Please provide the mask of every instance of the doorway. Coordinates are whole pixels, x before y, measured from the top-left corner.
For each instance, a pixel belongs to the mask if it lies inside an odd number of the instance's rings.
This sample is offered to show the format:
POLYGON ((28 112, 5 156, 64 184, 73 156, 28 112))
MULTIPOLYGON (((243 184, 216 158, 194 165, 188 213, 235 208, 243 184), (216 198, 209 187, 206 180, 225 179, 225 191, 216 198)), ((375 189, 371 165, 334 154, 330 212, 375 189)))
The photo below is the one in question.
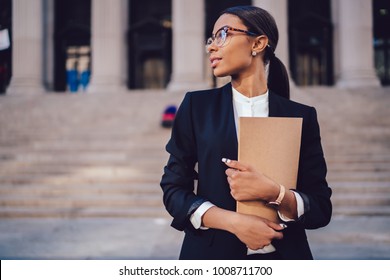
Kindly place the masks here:
POLYGON ((138 1, 129 1, 129 22, 128 45, 128 56, 129 60, 128 67, 128 89, 161 89, 166 87, 170 78, 172 66, 172 45, 171 0, 143 0, 142 2, 138 1))
POLYGON ((296 84, 301 86, 316 85, 333 85, 333 54, 332 50, 333 42, 333 26, 331 20, 331 13, 330 0, 321 0, 317 1, 305 0, 290 0, 288 3, 289 25, 290 66, 291 74, 296 84))
POLYGON ((377 74, 381 81, 381 85, 390 85, 390 28, 389 30, 390 22, 390 2, 387 0, 373 0, 373 6, 374 34, 374 44, 375 62, 375 66, 377 74))
POLYGON ((75 92, 87 86, 90 73, 91 55, 90 51, 91 39, 91 0, 55 0, 54 14, 55 18, 54 25, 55 30, 54 35, 54 90, 60 92, 68 91, 75 92))
POLYGON ((12 0, 0 0, 0 53, 0 94, 5 94, 7 88, 10 82, 12 74, 12 44, 11 40, 12 36, 12 0))

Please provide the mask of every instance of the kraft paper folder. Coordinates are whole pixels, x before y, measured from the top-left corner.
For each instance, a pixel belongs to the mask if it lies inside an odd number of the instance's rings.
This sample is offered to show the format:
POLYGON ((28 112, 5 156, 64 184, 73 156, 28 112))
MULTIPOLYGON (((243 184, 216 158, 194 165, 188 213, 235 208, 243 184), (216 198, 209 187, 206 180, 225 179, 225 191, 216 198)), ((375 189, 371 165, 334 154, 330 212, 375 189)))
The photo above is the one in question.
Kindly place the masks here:
MULTIPOLYGON (((241 117, 239 121, 239 142, 238 159, 244 163, 250 164, 265 175, 281 185, 285 186, 286 190, 296 188, 300 149, 302 125, 302 118, 293 118, 271 117, 264 118, 260 117, 241 117)), ((237 212, 255 215, 268 219, 272 221, 279 222, 279 218, 275 209, 265 205, 265 202, 259 200, 255 201, 245 201, 237 202, 237 212)))

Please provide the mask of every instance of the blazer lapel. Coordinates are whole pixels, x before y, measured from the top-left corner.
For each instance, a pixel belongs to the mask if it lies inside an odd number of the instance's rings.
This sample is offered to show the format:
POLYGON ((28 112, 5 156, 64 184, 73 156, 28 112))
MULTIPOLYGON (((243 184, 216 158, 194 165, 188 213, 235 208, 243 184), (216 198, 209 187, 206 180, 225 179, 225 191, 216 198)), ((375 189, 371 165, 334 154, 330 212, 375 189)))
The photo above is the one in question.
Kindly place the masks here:
POLYGON ((276 117, 280 115, 280 108, 279 103, 277 99, 277 97, 273 92, 269 91, 269 117, 276 117))
POLYGON ((227 121, 226 128, 226 139, 220 139, 223 146, 223 151, 226 155, 226 158, 237 159, 238 155, 238 145, 236 127, 235 125, 234 114, 232 96, 232 88, 231 83, 229 83, 222 87, 221 98, 221 107, 223 108, 222 113, 222 121, 227 121))

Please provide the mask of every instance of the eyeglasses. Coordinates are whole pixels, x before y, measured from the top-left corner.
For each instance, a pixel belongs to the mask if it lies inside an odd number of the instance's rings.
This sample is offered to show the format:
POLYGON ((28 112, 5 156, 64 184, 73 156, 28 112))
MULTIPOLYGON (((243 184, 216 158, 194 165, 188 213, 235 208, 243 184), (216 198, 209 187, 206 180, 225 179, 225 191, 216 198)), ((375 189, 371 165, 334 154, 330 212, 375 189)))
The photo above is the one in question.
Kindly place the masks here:
POLYGON ((217 31, 216 33, 211 36, 213 37, 208 38, 206 42, 206 50, 207 52, 207 48, 214 42, 215 42, 216 46, 221 47, 225 44, 228 33, 228 31, 235 31, 244 33, 249 36, 258 36, 258 34, 245 30, 235 28, 228 26, 224 26, 218 30, 217 31))

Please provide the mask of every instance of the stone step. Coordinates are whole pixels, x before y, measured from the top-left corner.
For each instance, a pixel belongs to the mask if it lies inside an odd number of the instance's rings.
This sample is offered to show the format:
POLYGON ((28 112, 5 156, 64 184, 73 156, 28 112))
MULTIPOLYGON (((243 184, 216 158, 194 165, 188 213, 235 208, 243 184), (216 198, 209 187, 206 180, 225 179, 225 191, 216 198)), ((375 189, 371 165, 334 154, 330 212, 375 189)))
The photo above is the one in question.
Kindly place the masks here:
POLYGON ((338 162, 336 163, 328 164, 328 172, 333 173, 349 171, 358 172, 381 172, 386 171, 390 172, 390 162, 338 162))
POLYGON ((390 193, 390 181, 351 181, 328 181, 329 185, 333 190, 335 192, 338 194, 347 193, 357 193, 361 194, 372 193, 390 193))
POLYGON ((347 193, 349 194, 338 193, 335 191, 332 197, 332 205, 342 205, 359 207, 364 206, 376 206, 374 205, 383 206, 390 206, 390 192, 386 193, 368 193, 364 194, 358 193, 347 193))
POLYGON ((162 166, 160 171, 148 171, 143 169, 132 167, 134 168, 123 168, 125 169, 106 167, 101 168, 97 167, 96 168, 90 167, 92 168, 81 169, 77 169, 70 173, 64 174, 11 174, 1 175, 0 184, 23 184, 30 184, 34 185, 41 184, 53 184, 55 185, 64 184, 68 185, 73 184, 77 185, 90 184, 100 184, 104 183, 109 184, 118 184, 150 182, 155 182, 161 180, 162 170, 162 166))
POLYGON ((81 195, 96 194, 108 194, 106 195, 115 194, 146 194, 161 193, 162 191, 159 185, 159 182, 152 183, 139 182, 141 183, 131 183, 125 185, 103 184, 75 185, 42 185, 44 184, 36 185, 2 185, 0 189, 0 196, 9 194, 18 195, 41 195, 45 196, 56 195, 68 195, 77 194, 81 195))
POLYGON ((42 177, 49 176, 86 173, 99 173, 108 175, 127 176, 131 176, 135 173, 145 173, 147 169, 151 173, 162 173, 163 168, 166 163, 166 158, 161 159, 157 158, 144 158, 142 159, 134 159, 115 162, 106 162, 102 161, 97 163, 89 162, 73 162, 61 163, 57 162, 52 164, 48 163, 30 163, 16 162, 5 164, 0 163, 0 182, 2 178, 7 178, 13 176, 26 176, 31 175, 32 177, 41 175, 42 177))
POLYGON ((166 210, 162 207, 139 207, 135 208, 117 207, 114 208, 110 207, 99 207, 77 208, 72 209, 55 207, 49 209, 33 207, 19 207, 17 208, 0 208, 0 218, 133 218, 140 217, 163 218, 168 218, 170 217, 166 210))
POLYGON ((108 195, 106 194, 88 194, 82 195, 78 194, 56 195, 14 194, 2 195, 0 199, 0 207, 38 207, 47 208, 56 207, 73 209, 74 208, 103 207, 149 207, 155 207, 162 206, 162 194, 152 193, 146 194, 133 194, 127 195, 119 194, 121 195, 113 194, 108 195))
POLYGON ((67 163, 72 162, 78 163, 91 162, 113 162, 117 161, 121 162, 128 161, 133 158, 156 158, 166 156, 165 152, 158 150, 154 156, 152 148, 147 155, 142 150, 134 151, 121 151, 115 152, 111 151, 107 152, 102 151, 90 152, 81 151, 53 152, 48 153, 40 152, 27 152, 15 154, 10 154, 10 153, 0 155, 7 161, 11 160, 17 162, 32 162, 36 163, 55 162, 63 162, 67 163))
MULTIPOLYGON (((390 206, 390 181, 361 181, 338 181, 334 182, 330 181, 329 184, 333 190, 332 203, 335 209, 338 209, 335 214, 340 214, 349 215, 355 213, 370 215, 374 208, 372 207, 376 207, 385 209, 390 206), (357 208, 353 212, 351 208, 357 208)), ((384 210, 384 213, 390 213, 390 211, 384 210)))
POLYGON ((344 154, 339 152, 338 154, 335 153, 330 156, 327 153, 325 157, 328 164, 329 165, 331 165, 335 163, 346 163, 346 164, 363 162, 370 163, 386 163, 390 162, 390 154, 386 153, 374 153, 364 154, 366 153, 358 154, 360 153, 352 154, 344 154))
POLYGON ((4 146, 0 146, 0 153, 9 151, 24 152, 30 150, 51 151, 81 149, 93 150, 110 149, 117 149, 124 150, 136 148, 144 148, 157 149, 161 146, 163 146, 168 139, 170 134, 170 130, 163 130, 159 128, 154 132, 148 132, 148 138, 144 134, 138 135, 140 134, 128 133, 120 136, 107 132, 103 135, 96 137, 90 134, 86 134, 84 138, 77 138, 73 135, 65 136, 56 136, 59 138, 54 138, 50 137, 46 138, 41 138, 33 136, 28 136, 28 141, 22 142, 19 137, 12 135, 2 138, 4 139, 17 140, 16 145, 4 146))
POLYGON ((390 216, 390 207, 389 205, 385 206, 379 206, 375 205, 367 206, 362 207, 362 206, 358 207, 349 205, 337 205, 333 207, 333 216, 390 216))
POLYGON ((89 186, 84 186, 78 189, 75 187, 71 188, 61 187, 50 188, 49 186, 36 188, 35 189, 28 186, 22 188, 18 186, 9 192, 3 187, 0 198, 0 217, 141 217, 162 216, 166 215, 162 200, 162 191, 157 188, 152 188, 150 184, 145 186, 131 189, 120 186, 113 188, 89 186))
POLYGON ((353 182, 357 181, 362 182, 375 182, 379 181, 384 182, 390 182, 390 172, 388 171, 378 171, 374 172, 368 171, 361 172, 349 171, 336 172, 332 171, 334 172, 329 172, 327 177, 328 181, 349 182, 353 182))
POLYGON ((162 192, 158 182, 152 183, 141 182, 137 183, 118 185, 109 184, 63 185, 3 185, 0 189, 0 217, 64 217, 152 217, 154 216, 161 217, 167 214, 162 202, 162 192))

